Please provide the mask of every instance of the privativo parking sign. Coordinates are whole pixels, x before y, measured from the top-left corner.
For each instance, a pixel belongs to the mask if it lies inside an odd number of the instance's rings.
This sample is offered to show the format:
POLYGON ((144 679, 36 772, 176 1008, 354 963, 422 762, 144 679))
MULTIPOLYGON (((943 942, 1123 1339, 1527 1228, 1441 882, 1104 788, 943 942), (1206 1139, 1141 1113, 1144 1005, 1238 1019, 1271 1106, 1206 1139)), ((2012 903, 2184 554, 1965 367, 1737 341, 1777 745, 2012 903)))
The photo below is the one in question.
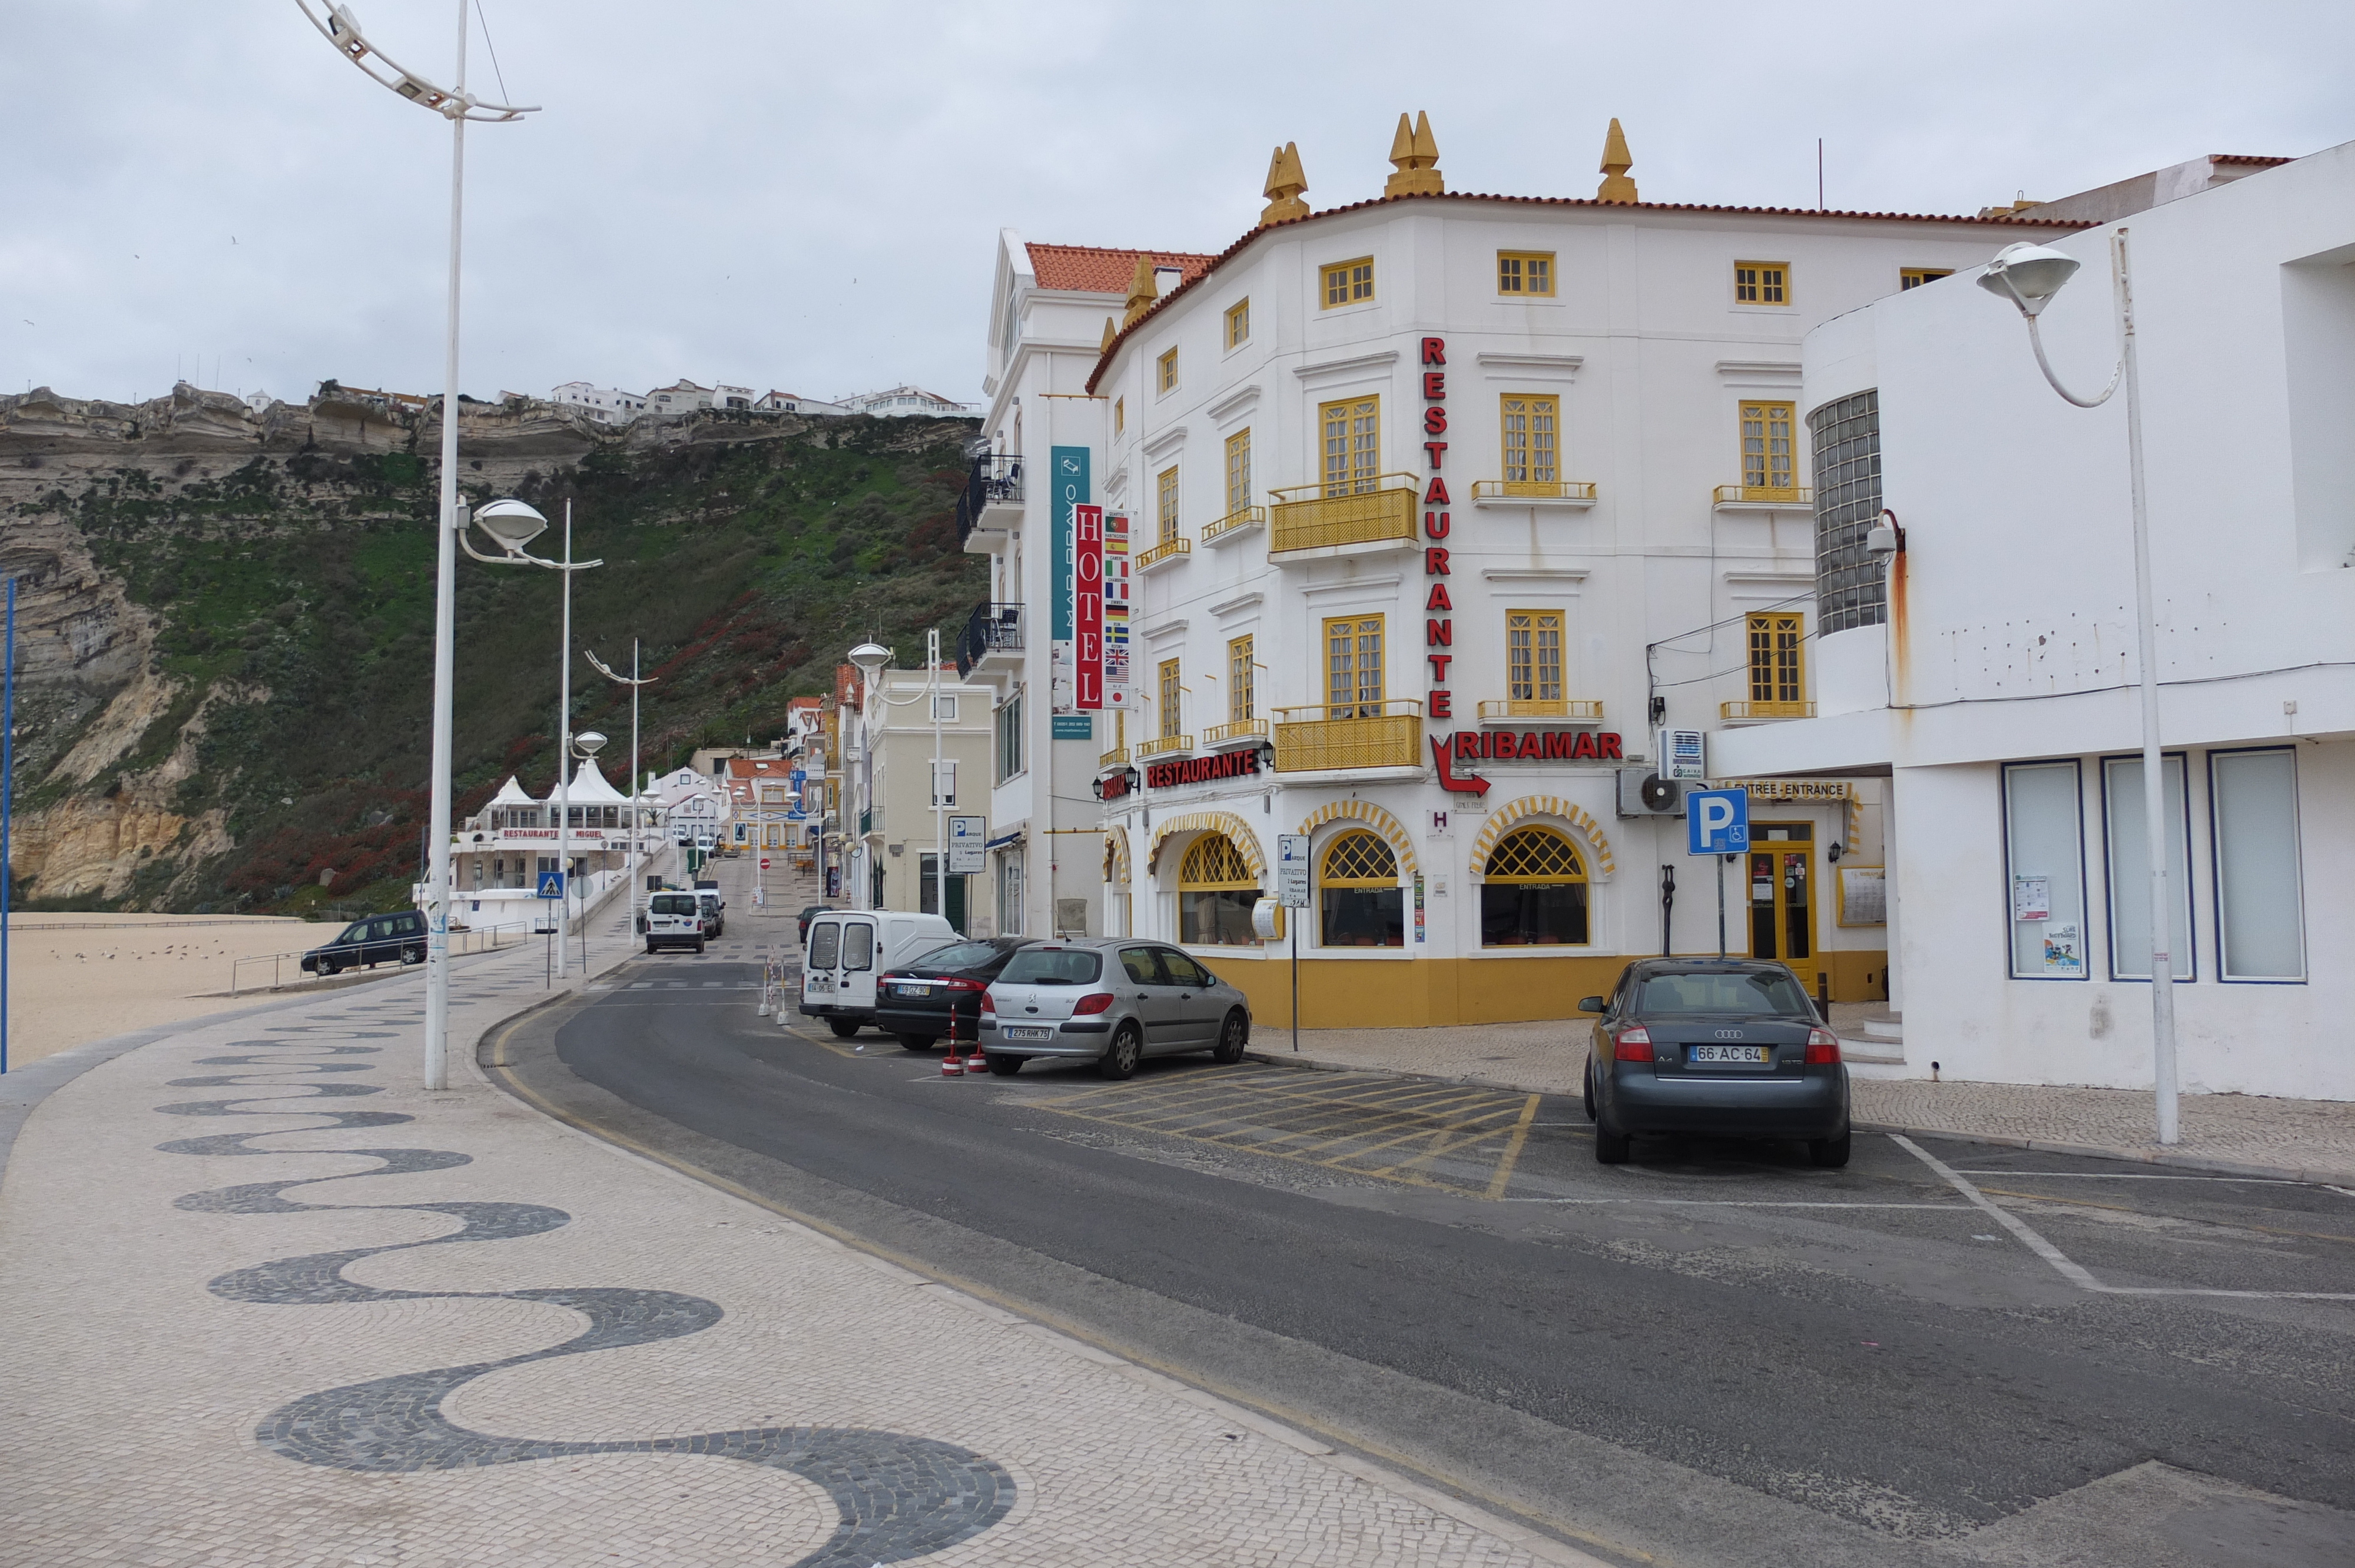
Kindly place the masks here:
POLYGON ((1689 854, 1700 855, 1746 852, 1749 846, 1749 799, 1747 789, 1694 790, 1685 795, 1689 854))

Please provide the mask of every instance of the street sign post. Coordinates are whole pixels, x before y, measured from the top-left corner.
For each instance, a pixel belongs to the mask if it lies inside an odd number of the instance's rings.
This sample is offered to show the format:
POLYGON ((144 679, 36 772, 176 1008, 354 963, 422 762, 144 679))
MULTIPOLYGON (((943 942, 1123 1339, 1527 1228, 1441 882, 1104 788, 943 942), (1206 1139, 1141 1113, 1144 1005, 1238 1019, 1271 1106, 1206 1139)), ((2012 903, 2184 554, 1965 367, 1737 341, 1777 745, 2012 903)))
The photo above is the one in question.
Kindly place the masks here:
POLYGON ((975 815, 949 817, 949 873, 953 874, 975 874, 986 871, 985 845, 986 838, 986 818, 975 815))
MULTIPOLYGON (((1277 902, 1286 910, 1305 911, 1310 906, 1310 840, 1306 834, 1282 834, 1278 835, 1277 902)), ((1293 1050, 1299 1051, 1298 916, 1286 916, 1290 927, 1293 1050)))
POLYGON ((1749 797, 1747 789, 1694 790, 1686 795, 1689 855, 1710 854, 1716 863, 1719 959, 1727 957, 1724 876, 1724 863, 1734 854, 1746 853, 1749 847, 1749 797))
POLYGON ((562 899, 565 895, 565 874, 559 871, 546 871, 538 874, 538 897, 544 900, 562 899))

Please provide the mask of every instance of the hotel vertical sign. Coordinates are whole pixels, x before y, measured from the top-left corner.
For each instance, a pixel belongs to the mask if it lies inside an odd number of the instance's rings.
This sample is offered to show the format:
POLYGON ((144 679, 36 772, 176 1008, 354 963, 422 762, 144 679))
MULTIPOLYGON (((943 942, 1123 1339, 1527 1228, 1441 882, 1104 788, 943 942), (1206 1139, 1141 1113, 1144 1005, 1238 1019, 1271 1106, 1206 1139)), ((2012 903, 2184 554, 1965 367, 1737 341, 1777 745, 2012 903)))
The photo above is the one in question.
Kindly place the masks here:
POLYGON ((1075 512, 1090 499, 1090 450, 1084 447, 1058 445, 1050 449, 1052 493, 1050 518, 1051 540, 1050 647, 1052 711, 1058 715, 1076 714, 1074 654, 1075 614, 1075 512))
POLYGON ((1104 706, 1104 514, 1101 505, 1080 504, 1073 507, 1073 707, 1085 714, 1099 711, 1104 706))

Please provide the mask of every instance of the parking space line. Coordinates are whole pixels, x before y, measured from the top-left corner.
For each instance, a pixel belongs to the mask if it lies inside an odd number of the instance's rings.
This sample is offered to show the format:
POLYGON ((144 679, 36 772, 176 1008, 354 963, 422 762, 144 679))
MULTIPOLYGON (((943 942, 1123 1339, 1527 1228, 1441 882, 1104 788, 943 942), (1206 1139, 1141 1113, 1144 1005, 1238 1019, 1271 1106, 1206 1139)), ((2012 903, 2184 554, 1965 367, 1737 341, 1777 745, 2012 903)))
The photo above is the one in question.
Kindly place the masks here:
POLYGON ((1498 1201, 1505 1194, 1541 1098, 1540 1095, 1532 1093, 1529 1096, 1510 1139, 1485 1195, 1488 1201, 1498 1201))

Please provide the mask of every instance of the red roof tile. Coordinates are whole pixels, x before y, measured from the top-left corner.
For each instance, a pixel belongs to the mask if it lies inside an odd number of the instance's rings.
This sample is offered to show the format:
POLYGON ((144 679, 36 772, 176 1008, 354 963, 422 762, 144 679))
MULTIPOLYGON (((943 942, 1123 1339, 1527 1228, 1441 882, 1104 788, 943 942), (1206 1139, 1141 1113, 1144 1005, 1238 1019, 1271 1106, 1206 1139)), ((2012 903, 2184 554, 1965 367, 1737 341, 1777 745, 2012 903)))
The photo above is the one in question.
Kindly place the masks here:
POLYGON ((1039 289, 1085 291, 1127 296, 1138 255, 1149 255, 1156 266, 1175 266, 1182 270, 1181 282, 1190 282, 1208 270, 1215 258, 1193 253, 1141 252, 1135 249, 1051 245, 1031 243, 1026 245, 1039 289))

